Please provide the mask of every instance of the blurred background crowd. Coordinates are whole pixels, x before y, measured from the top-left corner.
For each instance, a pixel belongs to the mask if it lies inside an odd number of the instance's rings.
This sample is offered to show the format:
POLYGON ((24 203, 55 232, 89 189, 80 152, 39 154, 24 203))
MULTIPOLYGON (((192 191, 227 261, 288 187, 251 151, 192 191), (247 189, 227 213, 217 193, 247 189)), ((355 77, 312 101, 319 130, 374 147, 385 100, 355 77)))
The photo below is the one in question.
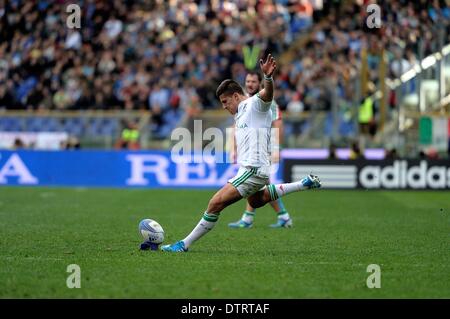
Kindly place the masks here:
POLYGON ((0 73, 2 106, 11 109, 115 109, 149 109, 156 112, 178 105, 182 108, 211 108, 217 106, 214 96, 215 84, 225 78, 234 77, 242 81, 245 75, 244 62, 244 48, 258 57, 262 51, 269 51, 279 54, 292 42, 297 33, 311 24, 312 7, 309 3, 303 6, 299 3, 259 1, 79 1, 81 12, 81 29, 71 29, 66 26, 66 1, 16 1, 4 1, 1 20, 0 73))
MULTIPOLYGON (((257 59, 271 51, 277 58, 289 51, 291 56, 282 60, 276 76, 276 100, 282 109, 294 114, 314 110, 330 111, 332 102, 337 96, 342 110, 350 109, 357 87, 361 65, 361 49, 368 50, 369 80, 376 86, 378 82, 379 49, 383 48, 388 56, 388 76, 395 78, 414 67, 421 57, 436 51, 436 39, 441 29, 445 30, 445 43, 449 42, 450 10, 446 0, 401 0, 376 2, 381 8, 382 28, 369 29, 366 24, 366 6, 374 1, 304 0, 215 0, 99 1, 89 0, 75 1, 81 8, 81 28, 67 28, 67 20, 72 12, 66 12, 68 1, 33 0, 0 0, 0 109, 41 111, 50 110, 146 110, 151 111, 154 135, 167 136, 172 128, 184 117, 198 115, 202 110, 217 108, 218 103, 214 95, 216 85, 226 78, 234 78, 243 84, 246 70, 258 68, 257 59)), ((390 107, 396 108, 395 94, 389 97, 390 107)))

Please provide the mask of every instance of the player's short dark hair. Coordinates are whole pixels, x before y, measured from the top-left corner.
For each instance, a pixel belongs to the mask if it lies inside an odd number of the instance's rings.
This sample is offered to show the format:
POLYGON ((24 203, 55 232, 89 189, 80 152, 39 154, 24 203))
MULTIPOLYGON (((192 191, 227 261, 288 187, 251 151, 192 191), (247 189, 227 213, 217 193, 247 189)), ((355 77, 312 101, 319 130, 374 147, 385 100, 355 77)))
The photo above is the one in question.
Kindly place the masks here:
POLYGON ((262 77, 260 73, 255 71, 249 70, 251 71, 247 71, 247 75, 252 75, 252 76, 256 75, 258 79, 259 83, 260 82, 262 81, 262 77))
POLYGON ((235 93, 237 93, 244 96, 244 92, 241 86, 235 81, 231 79, 227 79, 222 82, 218 87, 216 91, 216 95, 218 99, 222 94, 229 95, 231 95, 235 93))

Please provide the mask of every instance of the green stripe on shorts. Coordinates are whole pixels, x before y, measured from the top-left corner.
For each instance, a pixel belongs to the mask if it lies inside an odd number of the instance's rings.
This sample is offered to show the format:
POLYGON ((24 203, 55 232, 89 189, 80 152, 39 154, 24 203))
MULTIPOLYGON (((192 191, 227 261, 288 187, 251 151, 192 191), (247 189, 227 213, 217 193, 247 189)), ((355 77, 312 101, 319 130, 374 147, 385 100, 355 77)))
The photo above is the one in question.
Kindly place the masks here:
POLYGON ((249 172, 245 172, 244 174, 236 178, 232 183, 234 185, 236 184, 246 176, 247 176, 249 172))
POLYGON ((251 171, 247 171, 241 176, 234 181, 233 181, 232 185, 235 187, 238 187, 240 185, 253 175, 253 172, 251 171))

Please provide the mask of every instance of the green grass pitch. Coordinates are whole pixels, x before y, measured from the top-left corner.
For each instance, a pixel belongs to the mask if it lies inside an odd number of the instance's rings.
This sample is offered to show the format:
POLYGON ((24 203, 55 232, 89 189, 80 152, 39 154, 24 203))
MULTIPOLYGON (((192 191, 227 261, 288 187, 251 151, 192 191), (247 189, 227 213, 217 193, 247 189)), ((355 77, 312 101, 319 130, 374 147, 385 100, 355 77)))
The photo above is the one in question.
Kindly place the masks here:
POLYGON ((238 219, 244 207, 244 202, 237 203, 223 211, 216 228, 194 245, 189 253, 173 254, 137 250, 141 239, 136 227, 141 219, 152 218, 161 223, 166 233, 165 244, 183 238, 199 221, 213 190, 152 190, 0 187, 0 297, 37 298, 305 298, 450 298, 450 196, 448 192, 358 191, 317 190, 288 195, 284 201, 295 222, 292 229, 271 229, 267 226, 276 219, 270 207, 259 208, 253 229, 228 229, 227 224, 238 219), (66 285, 68 264, 78 264, 81 269, 81 289, 69 289, 66 285), (378 264, 381 268, 381 288, 369 289, 366 285, 368 264, 378 264))

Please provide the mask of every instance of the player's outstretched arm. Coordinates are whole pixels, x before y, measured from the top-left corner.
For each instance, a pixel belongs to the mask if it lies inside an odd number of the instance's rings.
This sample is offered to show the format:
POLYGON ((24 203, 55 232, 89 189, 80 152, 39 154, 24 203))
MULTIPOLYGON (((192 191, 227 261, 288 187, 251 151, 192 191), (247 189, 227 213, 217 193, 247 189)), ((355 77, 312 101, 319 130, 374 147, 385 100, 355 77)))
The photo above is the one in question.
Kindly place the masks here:
POLYGON ((272 55, 270 54, 269 54, 264 62, 261 58, 260 61, 260 67, 264 75, 264 89, 263 89, 259 92, 259 96, 262 100, 266 102, 270 102, 273 100, 273 96, 274 88, 272 75, 276 69, 276 62, 272 55))

